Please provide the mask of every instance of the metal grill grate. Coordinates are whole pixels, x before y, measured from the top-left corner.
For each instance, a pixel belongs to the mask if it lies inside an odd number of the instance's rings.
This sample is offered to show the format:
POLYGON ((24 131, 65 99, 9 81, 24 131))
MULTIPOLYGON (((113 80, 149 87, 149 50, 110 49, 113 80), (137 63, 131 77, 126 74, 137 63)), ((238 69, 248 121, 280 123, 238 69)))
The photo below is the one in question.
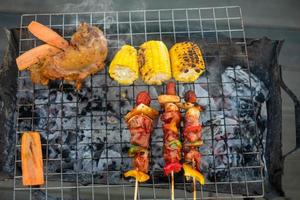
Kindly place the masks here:
MULTIPOLYGON (((129 145, 129 133, 122 120, 127 111, 124 107, 132 109, 135 97, 139 91, 147 89, 153 95, 155 91, 164 92, 164 86, 146 86, 140 80, 131 86, 119 86, 109 78, 106 69, 94 75, 85 81, 81 90, 77 91, 62 81, 53 82, 47 87, 32 84, 28 72, 20 72, 18 77, 19 85, 18 93, 16 133, 16 152, 14 182, 14 200, 20 195, 29 199, 51 199, 55 197, 61 199, 132 199, 134 183, 123 179, 121 174, 131 166, 125 166, 129 159, 126 152, 129 145), (45 175, 45 185, 38 187, 22 187, 22 176, 20 172, 20 139, 21 133, 26 130, 35 130, 41 132, 44 157, 45 175), (107 165, 122 165, 117 167, 105 166, 103 171, 99 172, 99 163, 102 158, 107 165), (120 154, 112 154, 108 149, 113 146, 120 150, 120 154), (87 106, 104 108, 99 110, 85 110, 87 106), (72 153, 71 157, 65 155, 67 146, 72 153), (99 143, 98 134, 105 135, 104 140, 99 143), (84 162, 91 163, 89 168, 82 168, 84 162), (65 167, 66 163, 72 163, 72 169, 65 167), (111 108, 115 113, 115 117, 111 117, 111 108), (95 156, 101 151, 101 156, 95 156), (81 155, 84 150, 85 154, 81 155)), ((242 52, 232 56, 247 60, 238 64, 245 68, 231 68, 235 78, 243 72, 250 74, 247 59, 247 49, 241 11, 240 7, 215 7, 207 8, 148 10, 113 12, 30 14, 21 16, 20 39, 19 54, 42 43, 27 32, 27 25, 34 19, 52 28, 65 37, 69 39, 79 23, 83 21, 97 26, 103 30, 109 40, 110 56, 126 42, 137 47, 143 42, 152 39, 163 40, 168 47, 177 42, 189 39, 203 43, 207 47, 220 47, 233 44, 240 48, 242 52)), ((248 151, 241 149, 241 164, 229 164, 222 167, 218 165, 216 158, 221 155, 229 160, 237 154, 227 149, 219 156, 214 151, 208 152, 203 152, 203 159, 211 159, 213 163, 203 170, 204 174, 211 174, 207 179, 207 183, 203 187, 198 185, 198 199, 230 199, 250 197, 260 197, 264 195, 263 180, 263 168, 260 149, 255 147, 248 151), (224 177, 219 177, 218 170, 222 170, 224 177), (232 176, 237 171, 241 173, 239 177, 232 176), (252 164, 244 160, 250 159, 252 164)), ((152 136, 151 165, 151 180, 145 183, 140 184, 139 199, 169 199, 170 190, 169 186, 170 180, 162 177, 162 171, 155 160, 162 156, 153 150, 162 146, 161 125, 159 122, 152 136)), ((204 100, 209 103, 204 112, 212 121, 216 112, 225 114, 232 111, 227 109, 215 110, 211 104, 212 88, 216 85, 220 86, 221 91, 218 97, 224 105, 226 96, 223 88, 228 84, 248 84, 251 88, 251 77, 237 81, 217 81, 210 79, 206 72, 195 84, 185 84, 177 83, 178 92, 182 97, 182 88, 190 88, 194 89, 200 86, 207 89, 208 96, 198 96, 198 100, 204 100)), ((191 184, 186 182, 182 175, 176 175, 175 197, 179 199, 192 199, 192 193, 188 192, 191 184)), ((242 124, 230 124, 224 116, 219 125, 225 132, 232 126, 239 127, 240 133, 237 139, 243 146, 244 141, 242 124)), ((236 108, 237 113, 254 110, 253 93, 242 95, 235 90, 236 106, 241 98, 251 100, 252 108, 236 108)), ((210 135, 203 136, 204 143, 209 144, 214 148, 214 125, 206 123, 203 128, 210 128, 210 135)), ((227 55, 220 54, 216 55, 207 53, 203 47, 205 60, 207 64, 213 58, 221 59, 227 55)), ((156 97, 153 97, 153 106, 159 108, 156 97)), ((225 137, 224 142, 226 148, 230 148, 228 144, 229 139, 225 137)), ((251 133, 257 136, 256 124, 251 133)))

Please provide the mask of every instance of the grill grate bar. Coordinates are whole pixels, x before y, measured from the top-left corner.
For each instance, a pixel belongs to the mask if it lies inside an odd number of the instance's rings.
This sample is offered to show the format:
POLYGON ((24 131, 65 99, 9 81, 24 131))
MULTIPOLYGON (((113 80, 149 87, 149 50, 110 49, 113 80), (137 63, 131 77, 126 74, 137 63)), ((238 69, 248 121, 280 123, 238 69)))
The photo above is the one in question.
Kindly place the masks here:
MULTIPOLYGON (((73 199, 96 199, 100 189, 104 193, 103 198, 110 199, 116 199, 116 191, 121 190, 118 199, 132 199, 134 183, 124 179, 121 174, 127 170, 128 157, 125 150, 129 146, 128 129, 121 120, 126 113, 120 104, 124 101, 124 90, 128 96, 126 102, 133 106, 135 97, 139 91, 146 90, 152 94, 154 90, 163 93, 166 89, 161 86, 149 86, 139 81, 130 86, 121 86, 113 82, 108 75, 107 67, 103 71, 91 76, 85 83, 80 91, 72 92, 74 90, 61 81, 56 89, 32 84, 26 87, 22 87, 24 82, 30 81, 29 73, 19 72, 18 77, 18 92, 20 96, 17 103, 16 140, 14 182, 14 200, 17 196, 16 193, 25 192, 30 200, 35 198, 35 191, 42 191, 46 199, 56 195, 58 199, 67 199, 71 193, 73 199), (25 187, 21 185, 22 176, 18 170, 21 164, 20 153, 20 139, 21 133, 26 130, 33 130, 40 131, 43 138, 42 147, 45 152, 44 162, 45 170, 45 185, 38 188, 34 187, 25 187), (104 105, 105 109, 99 112, 82 113, 83 96, 93 103, 104 105), (70 158, 65 156, 66 148, 74 148, 73 171, 66 171, 65 166, 70 158), (112 114, 107 105, 116 106, 118 121, 115 126, 110 125, 108 121, 112 114), (106 154, 101 157, 96 157, 100 143, 97 138, 99 133, 105 135, 102 150, 106 154), (112 146, 119 150, 119 156, 109 154, 112 146), (53 101, 51 94, 54 90, 60 94, 60 98, 53 101), (73 143, 61 142, 72 135, 76 138, 73 143), (99 172, 100 160, 105 160, 106 166, 99 172), (59 133, 59 140, 53 143, 52 138, 55 133, 59 133), (75 120, 75 127, 68 127, 68 120, 75 120), (74 105, 75 113, 70 113, 65 109, 74 105), (90 163, 90 168, 82 170, 83 163, 90 163), (38 111, 45 108, 47 114, 43 117, 38 111), (37 121, 45 121, 45 128, 40 127, 37 121), (55 162, 59 163, 58 168, 54 172, 52 168, 55 162), (104 119, 105 125, 96 127, 100 123, 99 119, 104 119), (30 108, 31 115, 27 115, 22 111, 30 108), (65 96, 71 92, 74 98, 70 100, 65 96), (84 177, 90 177, 88 184, 83 183, 84 177), (53 149, 57 149, 58 157, 53 157, 53 149), (53 114, 53 109, 59 107, 58 115, 53 114), (83 119, 88 121, 88 126, 81 125, 83 119), (98 99, 99 91, 105 91, 102 97, 98 99), (111 91, 117 93, 116 97, 111 98, 111 91), (83 154, 82 148, 89 149, 87 154, 83 154), (121 165, 116 168, 112 168, 114 162, 121 165), (22 95, 27 95, 29 99, 24 100, 22 95), (114 182, 113 177, 118 178, 119 182, 114 182), (51 125, 60 121, 58 126, 51 125), (118 139, 111 140, 112 135, 118 139), (26 121, 31 122, 27 127, 26 121), (83 136, 87 139, 80 141, 83 136)), ((40 41, 28 34, 28 23, 32 20, 37 20, 60 32, 64 38, 70 39, 74 28, 83 20, 101 28, 109 41, 109 47, 112 52, 118 50, 125 42, 136 47, 144 41, 155 39, 165 41, 168 47, 174 43, 188 39, 204 42, 209 46, 223 47, 231 43, 242 49, 241 53, 231 56, 237 59, 246 59, 246 63, 241 63, 246 68, 238 69, 232 68, 234 80, 230 81, 218 81, 210 79, 206 72, 202 77, 200 81, 193 84, 176 83, 179 94, 182 87, 195 90, 199 87, 205 88, 208 96, 198 96, 198 101, 207 101, 208 105, 205 111, 211 122, 220 111, 225 117, 227 112, 237 112, 238 116, 246 112, 254 112, 253 91, 249 94, 240 93, 237 88, 242 84, 246 84, 251 88, 251 77, 237 81, 241 72, 250 73, 249 67, 247 49, 242 15, 240 7, 234 6, 223 7, 147 10, 108 12, 71 13, 27 14, 21 16, 19 54, 33 47, 40 45, 40 41), (235 85, 234 101, 238 106, 241 99, 251 99, 252 108, 243 108, 237 106, 235 110, 228 110, 224 109, 226 101, 225 89, 226 85, 235 85), (220 99, 223 109, 219 110, 213 106, 212 97, 220 99), (212 88, 216 85, 220 86, 220 95, 216 96, 212 88), (225 41, 223 35, 228 36, 225 41)), ((213 150, 209 152, 203 152, 203 159, 212 160, 211 166, 203 170, 204 174, 212 174, 208 182, 203 186, 198 185, 197 196, 202 199, 228 199, 260 197, 264 195, 262 153, 259 149, 251 151, 245 151, 241 149, 242 161, 241 165, 233 165, 228 162, 231 158, 239 156, 239 152, 231 152, 229 143, 238 139, 240 144, 244 145, 242 121, 239 117, 232 125, 224 116, 220 121, 219 128, 224 130, 225 151, 217 153, 213 150), (236 138, 229 138, 228 130, 238 126, 239 133, 236 138), (256 179, 249 179, 248 175, 250 170, 256 170, 259 175, 256 179), (221 181, 217 174, 221 169, 228 177, 221 181), (253 183, 261 188, 261 193, 252 193, 253 183), (220 166, 219 157, 227 159, 228 165, 220 166), (234 177, 235 171, 241 171, 243 175, 237 181, 234 177), (257 164, 251 165, 246 163, 245 158, 255 160, 257 164)), ((163 141, 158 135, 162 126, 158 124, 155 128, 151 143, 150 161, 151 181, 140 185, 137 199, 167 199, 170 192, 170 178, 161 181, 162 171, 157 165, 157 161, 161 156, 156 153, 163 141)), ((192 199, 190 191, 191 183, 186 181, 181 175, 176 175, 176 199, 192 199)), ((209 144, 214 148, 217 142, 214 137, 216 133, 212 123, 204 123, 203 129, 208 128, 210 133, 208 138, 203 138, 205 144, 209 144)), ((227 56, 222 54, 213 55, 205 54, 204 48, 204 61, 208 64, 212 58, 219 61, 227 56)), ((152 101, 157 104, 157 97, 153 96, 152 101)), ((258 138, 258 131, 255 123, 255 133, 258 138)), ((217 66, 222 67, 220 61, 217 66)))

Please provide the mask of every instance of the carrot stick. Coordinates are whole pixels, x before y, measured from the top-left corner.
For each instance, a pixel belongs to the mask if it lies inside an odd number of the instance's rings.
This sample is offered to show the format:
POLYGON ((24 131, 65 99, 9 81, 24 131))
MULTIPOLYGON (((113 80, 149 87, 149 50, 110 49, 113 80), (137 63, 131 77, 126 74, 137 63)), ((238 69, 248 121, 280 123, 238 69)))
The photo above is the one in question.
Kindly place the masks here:
POLYGON ((23 70, 35 64, 45 57, 54 55, 60 52, 61 50, 57 48, 47 44, 44 44, 27 51, 18 57, 16 60, 17 65, 19 70, 23 70))
POLYGON ((57 33, 51 29, 35 21, 33 21, 29 24, 28 29, 34 36, 35 36, 46 43, 56 47, 59 48, 64 49, 68 47, 69 45, 67 41, 57 33))
POLYGON ((40 134, 37 132, 28 131, 30 132, 24 132, 22 136, 21 151, 22 170, 23 184, 24 186, 35 185, 40 185, 44 184, 43 162, 42 155, 42 149, 41 145, 40 134))

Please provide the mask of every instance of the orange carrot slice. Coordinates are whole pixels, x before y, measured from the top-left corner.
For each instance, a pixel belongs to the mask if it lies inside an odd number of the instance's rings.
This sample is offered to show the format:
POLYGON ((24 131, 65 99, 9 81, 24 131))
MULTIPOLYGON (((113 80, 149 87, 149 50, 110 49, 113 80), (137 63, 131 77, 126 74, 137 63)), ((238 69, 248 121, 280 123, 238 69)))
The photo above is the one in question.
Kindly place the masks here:
POLYGON ((57 33, 51 29, 35 21, 33 21, 29 24, 28 29, 34 36, 35 36, 39 39, 45 42, 45 43, 49 44, 58 48, 64 49, 68 47, 68 45, 69 45, 67 41, 57 33))
POLYGON ((47 56, 51 56, 61 52, 61 50, 57 48, 47 44, 44 44, 27 51, 18 57, 17 56, 16 62, 19 70, 23 70, 35 64, 47 56))
POLYGON ((42 151, 40 135, 38 132, 28 131, 30 132, 24 132, 22 136, 21 150, 22 172, 23 180, 23 184, 24 186, 35 185, 40 185, 44 184, 44 177, 43 166, 42 151))

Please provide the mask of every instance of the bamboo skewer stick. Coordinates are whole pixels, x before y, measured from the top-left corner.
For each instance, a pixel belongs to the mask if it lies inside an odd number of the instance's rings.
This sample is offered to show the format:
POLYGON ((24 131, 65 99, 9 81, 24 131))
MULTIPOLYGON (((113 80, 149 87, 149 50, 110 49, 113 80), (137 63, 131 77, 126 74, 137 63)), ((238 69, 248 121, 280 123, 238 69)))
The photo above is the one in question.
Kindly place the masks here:
POLYGON ((137 200, 138 190, 138 181, 139 180, 135 179, 135 189, 134 196, 134 200, 137 200))
POLYGON ((171 200, 174 200, 174 173, 172 170, 171 175, 171 200))
POLYGON ((194 176, 193 179, 193 200, 196 200, 196 182, 194 176))
MULTIPOLYGON (((196 198, 196 181, 194 176, 193 179, 193 200, 196 200, 197 196, 196 198)), ((195 162, 193 158, 192 163, 193 169, 195 166, 195 162)))

